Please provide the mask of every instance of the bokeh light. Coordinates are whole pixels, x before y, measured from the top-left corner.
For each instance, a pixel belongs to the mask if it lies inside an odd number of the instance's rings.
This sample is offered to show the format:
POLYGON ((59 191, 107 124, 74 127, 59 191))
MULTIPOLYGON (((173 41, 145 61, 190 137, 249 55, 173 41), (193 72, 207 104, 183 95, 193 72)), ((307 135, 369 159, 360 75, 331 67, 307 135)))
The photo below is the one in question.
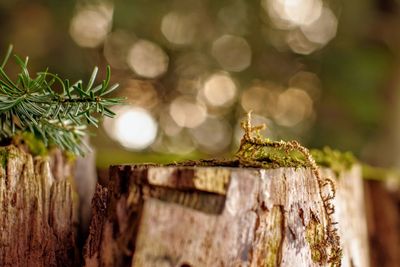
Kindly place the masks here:
POLYGON ((286 42, 290 49, 294 52, 298 54, 308 55, 320 49, 324 46, 336 36, 337 26, 337 19, 329 7, 324 4, 321 0, 262 0, 261 4, 272 23, 277 29, 282 30, 281 34, 276 32, 271 35, 271 29, 265 29, 264 32, 272 39, 272 43, 279 49, 283 48, 282 40, 282 36, 285 36, 286 42))
POLYGON ((229 124, 225 121, 220 119, 208 117, 202 124, 195 128, 191 129, 191 133, 200 150, 209 153, 213 154, 222 152, 226 150, 230 144, 232 135, 231 128, 229 124))
POLYGON ((176 123, 178 125, 182 127, 193 128, 198 126, 206 120, 207 114, 207 110, 203 103, 198 102, 194 99, 184 96, 180 96, 173 100, 170 106, 169 112, 171 116, 176 123))
POLYGON ((216 59, 223 69, 228 71, 239 72, 245 69, 250 66, 251 60, 251 49, 247 41, 243 38, 238 36, 230 35, 223 35, 213 42, 212 47, 212 54, 216 59))
POLYGON ((136 40, 136 36, 128 32, 120 30, 118 30, 109 34, 106 38, 104 42, 104 49, 103 53, 107 61, 113 68, 122 69, 128 69, 127 58, 129 49, 136 40))
POLYGON ((338 22, 335 16, 329 8, 324 7, 321 14, 317 20, 310 24, 302 26, 301 29, 304 34, 308 40, 312 42, 317 44, 324 45, 336 36, 337 26, 338 22))
POLYGON ((142 108, 125 106, 116 110, 117 116, 113 119, 106 119, 104 123, 104 128, 109 135, 115 140, 128 149, 137 150, 141 150, 146 148, 154 142, 157 135, 157 123, 153 117, 149 112, 142 108))
POLYGON ((311 116, 313 109, 313 101, 306 92, 300 89, 296 88, 290 88, 285 91, 279 95, 276 108, 277 111, 274 117, 277 124, 288 127, 292 127, 296 125, 311 116))
POLYGON ((160 141, 156 143, 152 147, 154 150, 159 151, 164 153, 167 152, 167 153, 180 154, 182 155, 187 154, 194 152, 197 148, 193 138, 188 131, 182 130, 178 135, 170 136, 164 136, 158 140, 160 141))
POLYGON ((210 76, 205 82, 203 88, 203 92, 205 99, 207 103, 213 106, 226 106, 232 104, 236 96, 237 92, 237 88, 235 83, 229 75, 225 73, 217 73, 210 76))
POLYGON ((321 0, 262 0, 262 5, 269 15, 276 26, 283 29, 288 28, 295 26, 308 25, 317 20, 321 13, 322 8, 322 4, 321 0))
POLYGON ((317 50, 320 46, 319 44, 314 43, 307 39, 303 32, 298 29, 296 29, 289 32, 288 31, 287 37, 286 39, 288 44, 292 51, 298 54, 308 55, 317 50))
POLYGON ((258 83, 260 84, 255 84, 251 86, 242 93, 241 100, 241 104, 243 109, 247 112, 252 111, 257 114, 263 115, 268 117, 272 117, 275 114, 276 110, 277 101, 279 94, 283 89, 275 84, 269 83, 258 83))
POLYGON ((128 98, 130 103, 133 105, 144 108, 150 110, 156 108, 159 103, 159 98, 157 90, 152 82, 147 80, 133 79, 126 79, 121 85, 122 90, 124 90, 124 95, 128 98))
POLYGON ((197 51, 191 52, 186 52, 178 56, 175 60, 175 72, 181 76, 190 79, 194 79, 208 72, 211 66, 211 59, 206 53, 202 53, 197 51))
POLYGON ((107 2, 108 3, 100 3, 96 5, 88 5, 82 7, 78 6, 76 13, 72 19, 70 25, 70 34, 74 41, 79 45, 83 47, 87 47, 91 48, 99 46, 105 39, 107 35, 111 29, 112 20, 113 16, 113 5, 107 2))
POLYGON ((296 73, 289 79, 289 87, 293 87, 300 88, 305 91, 306 91, 309 96, 315 101, 320 99, 322 93, 321 90, 321 81, 318 76, 314 73, 307 71, 300 71, 296 73))
POLYGON ((168 111, 169 110, 162 110, 164 111, 160 112, 160 116, 159 120, 160 126, 165 134, 168 136, 175 136, 179 134, 182 130, 182 127, 178 125, 175 121, 171 116, 168 111))
POLYGON ((169 42, 173 44, 180 45, 185 45, 190 44, 195 41, 196 35, 196 30, 198 27, 199 22, 196 13, 171 12, 170 12, 163 17, 161 24, 161 30, 164 35, 169 42))
POLYGON ((167 55, 161 47, 154 43, 146 40, 139 40, 133 44, 128 53, 127 60, 129 67, 137 74, 145 78, 155 78, 160 76, 167 71, 169 59, 167 55))
POLYGON ((312 73, 306 72, 297 72, 290 80, 290 84, 293 86, 300 86, 298 87, 290 87, 286 89, 282 87, 269 82, 257 83, 251 86, 243 92, 240 100, 243 109, 247 112, 252 111, 256 114, 263 117, 267 120, 271 120, 278 125, 286 127, 294 127, 303 122, 307 121, 313 114, 313 99, 308 92, 309 92, 316 98, 318 97, 319 89, 318 80, 316 80, 312 73))

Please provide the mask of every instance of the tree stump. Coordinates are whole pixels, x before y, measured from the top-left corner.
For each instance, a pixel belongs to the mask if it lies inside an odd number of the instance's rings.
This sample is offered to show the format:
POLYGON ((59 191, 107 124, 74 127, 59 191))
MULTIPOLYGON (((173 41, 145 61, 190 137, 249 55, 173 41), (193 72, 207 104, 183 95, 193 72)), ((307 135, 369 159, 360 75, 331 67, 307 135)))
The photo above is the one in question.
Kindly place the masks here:
MULTIPOLYGON (((92 204, 93 215, 90 228, 90 233, 85 248, 85 263, 86 267, 99 266, 175 266, 179 267, 218 266, 330 266, 322 260, 326 255, 322 245, 324 233, 327 223, 327 217, 319 191, 318 183, 309 168, 288 168, 266 169, 217 167, 160 167, 149 165, 126 165, 110 167, 110 179, 105 186, 98 185, 92 204)), ((339 224, 339 234, 341 238, 343 251, 342 266, 368 267, 367 237, 363 204, 360 168, 356 166, 352 170, 342 175, 338 184, 335 215, 339 224), (352 224, 353 219, 362 224, 352 224)), ((331 171, 325 171, 330 175, 334 175, 331 171)))
POLYGON ((72 175, 72 164, 67 161, 60 151, 56 150, 51 152, 49 157, 34 157, 20 148, 12 145, 0 148, 0 215, 0 266, 17 266, 21 267, 50 266, 76 266, 79 255, 77 251, 76 242, 77 210, 78 200, 73 186, 72 175))

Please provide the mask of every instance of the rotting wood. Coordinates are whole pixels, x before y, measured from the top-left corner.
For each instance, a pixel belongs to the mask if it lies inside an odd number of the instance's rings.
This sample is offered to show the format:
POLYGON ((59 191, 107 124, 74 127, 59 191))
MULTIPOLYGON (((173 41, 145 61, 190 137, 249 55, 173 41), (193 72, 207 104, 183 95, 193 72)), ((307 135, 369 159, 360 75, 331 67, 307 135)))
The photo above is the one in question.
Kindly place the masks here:
MULTIPOLYGON (((327 225, 326 216, 317 181, 312 178, 312 170, 305 168, 287 168, 265 169, 215 167, 161 167, 141 165, 112 166, 108 184, 103 187, 99 186, 93 201, 93 214, 90 235, 85 248, 85 266, 191 266, 195 267, 208 266, 329 266, 329 264, 320 264, 321 259, 327 253, 321 244, 321 232, 325 231, 327 225), (203 182, 196 181, 200 177, 206 177, 203 182)), ((354 207, 354 211, 343 208, 341 204, 354 199, 347 199, 354 187, 342 185, 342 180, 357 184, 361 182, 361 175, 357 166, 350 171, 343 174, 337 185, 338 194, 335 202, 339 225, 339 234, 343 241, 343 251, 342 266, 368 267, 368 263, 359 259, 369 252, 362 251, 354 244, 366 244, 366 235, 364 227, 351 232, 351 238, 344 237, 347 233, 346 229, 340 226, 342 219, 346 224, 356 216, 360 216, 360 221, 365 214, 356 210, 364 207, 354 207), (339 190, 347 190, 342 195, 339 190)), ((328 175, 335 179, 333 172, 327 171, 328 175)), ((353 205, 359 205, 358 199, 353 205)))
POLYGON ((35 157, 19 148, 11 145, 0 148, 1 163, 0 170, 0 266, 38 267, 45 266, 77 266, 79 258, 76 243, 77 217, 78 200, 72 184, 72 164, 67 162, 59 150, 52 151, 49 158, 35 157))

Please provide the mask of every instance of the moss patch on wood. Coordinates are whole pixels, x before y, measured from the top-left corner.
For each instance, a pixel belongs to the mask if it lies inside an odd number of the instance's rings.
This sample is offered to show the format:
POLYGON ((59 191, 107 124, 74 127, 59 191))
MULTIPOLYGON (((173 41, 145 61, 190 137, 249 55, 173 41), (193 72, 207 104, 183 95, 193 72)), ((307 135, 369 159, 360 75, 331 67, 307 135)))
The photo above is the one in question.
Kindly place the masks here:
POLYGON ((9 159, 14 158, 17 156, 17 155, 8 149, 8 147, 0 147, 0 163, 1 167, 6 168, 7 163, 9 159))
POLYGON ((49 150, 43 142, 39 139, 32 133, 28 132, 23 132, 14 136, 12 142, 15 145, 21 147, 25 147, 25 148, 28 152, 34 156, 47 156, 49 150))
POLYGON ((321 264, 326 261, 326 247, 324 237, 324 226, 314 217, 316 216, 312 216, 311 220, 309 222, 306 227, 305 238, 308 243, 310 247, 311 253, 311 257, 313 261, 321 264))
POLYGON ((329 147, 325 147, 321 150, 317 149, 313 149, 310 151, 317 164, 322 167, 326 167, 333 170, 337 176, 344 171, 349 170, 357 161, 354 155, 350 152, 342 152, 338 150, 329 147))
POLYGON ((283 231, 284 227, 284 216, 282 211, 282 207, 276 205, 272 207, 272 208, 268 215, 268 223, 267 232, 270 233, 266 239, 265 250, 266 252, 265 261, 263 265, 265 267, 270 267, 279 266, 281 261, 281 248, 284 235, 283 231))
MULTIPOLYGON (((251 158, 253 162, 245 162, 242 164, 246 166, 256 165, 257 167, 268 168, 293 167, 295 168, 306 167, 310 167, 305 156, 300 152, 295 150, 291 151, 287 151, 284 147, 258 147, 251 144, 245 144, 241 147, 243 151, 239 155, 244 157, 251 158)), ((322 149, 313 149, 309 151, 318 166, 332 169, 337 176, 341 173, 350 169, 357 161, 356 157, 350 152, 343 152, 329 147, 325 147, 322 149)))
POLYGON ((274 146, 258 146, 254 144, 250 143, 243 143, 240 148, 236 155, 239 159, 241 161, 241 165, 247 167, 256 167, 269 169, 269 168, 292 167, 296 168, 305 167, 309 167, 309 165, 305 159, 305 158, 299 151, 295 150, 288 151, 284 147, 274 146))
MULTIPOLYGON (((51 155, 51 151, 55 151, 53 150, 57 148, 54 145, 46 146, 41 139, 37 138, 33 133, 27 132, 20 132, 14 136, 9 144, 15 145, 17 147, 21 148, 33 156, 47 157, 47 156, 51 155)), ((69 151, 62 151, 63 155, 66 159, 67 163, 72 164, 74 163, 77 157, 75 154, 69 151)), ((1 155, 0 158, 1 160, 1 155)))

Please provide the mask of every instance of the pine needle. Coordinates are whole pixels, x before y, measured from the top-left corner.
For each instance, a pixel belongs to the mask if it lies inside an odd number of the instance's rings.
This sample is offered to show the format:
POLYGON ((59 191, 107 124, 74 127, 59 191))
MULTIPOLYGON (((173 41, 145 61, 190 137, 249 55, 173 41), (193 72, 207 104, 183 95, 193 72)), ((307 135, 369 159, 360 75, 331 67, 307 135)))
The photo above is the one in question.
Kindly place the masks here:
POLYGON ((109 86, 110 78, 110 70, 108 66, 107 70, 106 79, 98 85, 94 85, 96 79, 98 68, 95 68, 86 86, 80 81, 73 83, 47 71, 37 73, 35 77, 30 77, 27 64, 28 58, 24 61, 14 54, 15 63, 19 65, 21 71, 17 76, 17 80, 13 81, 6 73, 4 68, 12 53, 12 46, 10 46, 0 67, 0 140, 12 138, 19 133, 30 132, 47 147, 55 145, 61 149, 83 156, 87 149, 82 139, 87 133, 89 124, 98 127, 99 117, 111 117, 115 115, 109 108, 122 102, 125 98, 110 98, 106 96, 117 88, 118 84, 109 86), (57 86, 61 88, 61 93, 54 90, 57 86))

